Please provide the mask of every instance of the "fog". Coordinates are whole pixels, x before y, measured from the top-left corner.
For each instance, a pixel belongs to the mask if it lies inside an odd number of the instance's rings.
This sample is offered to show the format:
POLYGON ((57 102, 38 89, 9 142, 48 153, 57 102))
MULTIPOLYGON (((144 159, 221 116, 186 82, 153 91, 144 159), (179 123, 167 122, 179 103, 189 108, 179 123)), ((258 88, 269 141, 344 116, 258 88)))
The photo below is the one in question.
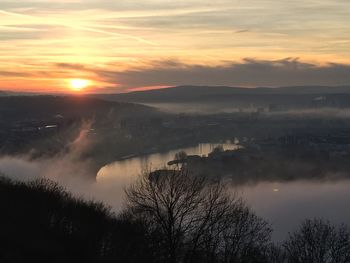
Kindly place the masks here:
POLYGON ((304 219, 309 218, 324 218, 336 223, 346 223, 350 222, 350 212, 347 208, 350 195, 349 189, 350 185, 350 179, 345 180, 331 181, 309 181, 301 180, 287 183, 275 182, 261 182, 254 185, 242 185, 238 187, 233 187, 234 190, 245 199, 248 205, 260 216, 267 219, 272 225, 274 230, 273 239, 277 241, 282 241, 286 239, 288 232, 293 232, 304 219))
MULTIPOLYGON (((138 175, 144 171, 163 167, 177 152, 184 150, 189 154, 204 155, 209 153, 214 148, 208 144, 196 147, 186 147, 164 152, 156 153, 115 162, 102 167, 97 174, 94 161, 84 157, 85 149, 94 149, 93 142, 88 135, 93 123, 89 121, 83 122, 76 138, 66 144, 62 151, 53 156, 43 156, 34 159, 30 153, 12 156, 7 155, 0 158, 0 173, 14 180, 27 181, 34 180, 38 178, 47 178, 57 182, 62 185, 76 196, 103 202, 108 205, 115 211, 121 211, 124 201, 124 189, 136 179, 138 175)), ((309 176, 310 180, 301 180, 303 175, 299 176, 298 170, 303 170, 300 163, 287 160, 288 165, 283 166, 283 170, 273 170, 277 175, 264 174, 260 177, 247 173, 240 178, 249 177, 240 181, 226 175, 225 181, 232 191, 241 196, 254 211, 271 223, 274 229, 274 240, 279 241, 285 239, 288 231, 293 231, 300 223, 305 218, 323 217, 337 223, 342 222, 350 222, 350 212, 346 209, 350 194, 348 190, 350 186, 349 174, 340 172, 329 173, 321 177, 320 174, 309 176), (297 175, 294 177, 288 177, 288 173, 297 175)), ((335 118, 346 119, 350 117, 350 110, 346 109, 324 108, 322 109, 292 110, 282 112, 264 113, 268 117, 279 119, 284 116, 304 119, 316 117, 326 121, 335 118)), ((191 107, 196 110, 205 111, 197 106, 189 105, 190 109, 178 107, 189 112, 191 107)), ((271 166, 270 160, 266 159, 266 165, 271 166)), ((167 106, 167 110, 174 110, 167 106)), ((217 112, 216 108, 211 114, 217 112)), ((232 112, 238 110, 232 108, 232 112)))
MULTIPOLYGON (((237 107, 232 107, 232 105, 224 105, 224 103, 213 104, 199 103, 146 103, 145 105, 158 108, 159 109, 164 112, 169 113, 174 113, 201 114, 207 114, 228 113, 239 112, 240 109, 237 107)), ((253 109, 247 109, 247 111, 250 110, 250 111, 253 109)))
POLYGON ((255 107, 253 103, 251 106, 240 107, 231 103, 219 102, 221 103, 193 103, 189 102, 187 103, 145 103, 145 105, 157 108, 162 111, 166 113, 179 114, 194 114, 207 115, 224 113, 253 113, 263 108, 264 110, 263 115, 273 117, 284 116, 304 118, 306 117, 311 118, 350 118, 350 109, 348 108, 325 107, 317 108, 308 108, 282 109, 278 111, 274 112, 269 112, 267 107, 255 107))
MULTIPOLYGON (((287 237, 287 233, 294 230, 304 218, 322 217, 337 223, 350 221, 350 213, 346 209, 350 195, 348 190, 350 186, 350 180, 331 175, 329 180, 316 180, 308 181, 302 180, 279 182, 250 181, 250 183, 237 185, 227 181, 233 192, 241 196, 254 211, 273 225, 274 230, 273 239, 277 241, 282 241, 287 237), (331 178, 338 178, 332 182, 331 178)), ((78 158, 76 148, 72 148, 70 152, 53 158, 43 158, 36 160, 32 160, 27 156, 19 156, 15 157, 5 156, 0 159, 0 172, 15 180, 27 181, 39 178, 46 178, 56 181, 65 187, 76 196, 103 202, 112 207, 113 211, 119 211, 123 207, 124 197, 124 188, 134 181, 143 169, 149 169, 151 164, 155 168, 160 168, 160 163, 149 157, 137 158, 114 163, 102 168, 98 174, 97 181, 90 179, 95 176, 90 168, 90 163, 78 158)), ((155 154, 164 162, 177 151, 173 151, 169 153, 155 154)), ((81 137, 79 142, 73 147, 79 147, 86 143, 86 138, 81 137)))
POLYGON ((108 205, 112 206, 113 209, 118 210, 121 208, 123 202, 124 184, 114 179, 113 181, 106 180, 102 180, 96 183, 96 176, 93 161, 82 157, 85 148, 90 147, 91 142, 87 135, 92 123, 90 122, 83 122, 79 135, 71 142, 66 145, 66 150, 53 157, 42 157, 34 160, 30 154, 14 156, 2 156, 0 159, 0 174, 14 180, 29 181, 41 178, 46 178, 55 181, 62 185, 74 195, 80 197, 104 202, 108 205))
MULTIPOLYGON (((90 142, 86 131, 90 129, 90 123, 84 123, 78 137, 72 143, 66 146, 69 150, 54 157, 49 157, 37 159, 32 159, 29 154, 20 156, 4 156, 0 158, 0 174, 15 180, 26 181, 34 180, 40 178, 47 178, 56 182, 62 185, 76 196, 80 196, 85 198, 103 202, 112 207, 113 210, 118 211, 123 207, 124 197, 124 189, 138 177, 142 173, 149 170, 163 167, 174 157, 178 150, 171 151, 167 153, 155 154, 148 156, 134 158, 130 160, 119 161, 101 168, 96 175, 93 168, 92 161, 84 160, 80 155, 84 148, 89 146, 90 142)), ((184 149, 190 154, 208 154, 217 144, 210 145, 206 144, 195 147, 189 147, 184 149)), ((228 150, 232 146, 229 144, 225 145, 228 150)))

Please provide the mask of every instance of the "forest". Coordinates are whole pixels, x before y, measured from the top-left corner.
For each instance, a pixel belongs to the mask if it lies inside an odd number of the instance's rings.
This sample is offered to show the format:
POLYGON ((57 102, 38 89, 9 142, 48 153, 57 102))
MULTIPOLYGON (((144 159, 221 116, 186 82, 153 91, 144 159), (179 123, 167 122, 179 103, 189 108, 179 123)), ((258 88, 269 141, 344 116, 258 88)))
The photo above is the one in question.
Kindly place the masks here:
POLYGON ((27 262, 123 262, 194 263, 198 262, 213 263, 274 263, 308 263, 341 263, 350 262, 350 230, 346 224, 334 225, 324 219, 318 218, 305 220, 283 243, 272 243, 271 236, 273 225, 256 215, 239 196, 230 193, 221 181, 193 175, 185 169, 179 168, 172 170, 143 173, 136 182, 125 189, 125 204, 123 209, 117 213, 104 204, 74 196, 57 183, 46 179, 40 179, 28 182, 13 181, 2 176, 0 180, 0 208, 4 216, 0 216, 0 262, 8 263, 27 262))

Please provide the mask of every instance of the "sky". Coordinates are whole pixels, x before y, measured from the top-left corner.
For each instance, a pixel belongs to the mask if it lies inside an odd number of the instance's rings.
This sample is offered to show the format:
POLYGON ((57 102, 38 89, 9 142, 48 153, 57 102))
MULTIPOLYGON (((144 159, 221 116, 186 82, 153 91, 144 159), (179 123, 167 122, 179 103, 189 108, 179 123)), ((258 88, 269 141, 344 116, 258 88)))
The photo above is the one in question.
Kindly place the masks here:
POLYGON ((350 85, 350 0, 153 0, 0 0, 0 90, 47 92, 71 92, 71 79, 83 79, 89 82, 84 92, 121 92, 179 85, 223 85, 249 87, 262 86, 325 85, 350 85))

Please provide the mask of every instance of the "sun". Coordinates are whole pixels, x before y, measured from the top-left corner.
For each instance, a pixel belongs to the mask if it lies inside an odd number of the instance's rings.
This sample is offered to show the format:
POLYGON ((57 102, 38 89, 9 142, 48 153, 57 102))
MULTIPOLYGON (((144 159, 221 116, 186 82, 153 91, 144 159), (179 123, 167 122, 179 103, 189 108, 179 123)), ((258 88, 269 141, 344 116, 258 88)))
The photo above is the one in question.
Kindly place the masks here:
POLYGON ((71 89, 76 90, 74 91, 79 91, 87 87, 90 83, 90 81, 85 79, 71 79, 70 82, 71 89))

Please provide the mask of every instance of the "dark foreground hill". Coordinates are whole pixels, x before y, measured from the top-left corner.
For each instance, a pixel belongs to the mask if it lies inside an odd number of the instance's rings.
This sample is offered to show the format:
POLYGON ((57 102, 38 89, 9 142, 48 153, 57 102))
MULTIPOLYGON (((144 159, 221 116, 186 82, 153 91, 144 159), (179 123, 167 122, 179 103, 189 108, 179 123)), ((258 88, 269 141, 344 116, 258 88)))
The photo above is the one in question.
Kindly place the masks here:
POLYGON ((40 262, 75 262, 150 262, 144 239, 144 230, 140 225, 121 219, 117 219, 106 206, 100 203, 90 202, 75 198, 55 183, 45 180, 28 183, 13 182, 1 177, 0 178, 0 262, 3 263, 40 262))
POLYGON ((220 184, 205 184, 201 178, 188 176, 188 173, 174 172, 151 177, 147 175, 127 191, 128 208, 120 216, 115 216, 107 207, 100 203, 86 201, 72 196, 56 183, 44 179, 28 183, 14 182, 0 176, 0 263, 48 262, 57 263, 66 262, 107 263, 111 262, 134 263, 267 263, 314 263, 327 262, 348 263, 350 258, 350 229, 344 224, 336 226, 327 221, 319 219, 304 221, 298 230, 290 235, 285 242, 277 246, 270 242, 271 230, 268 223, 255 215, 241 200, 226 194, 220 184))

